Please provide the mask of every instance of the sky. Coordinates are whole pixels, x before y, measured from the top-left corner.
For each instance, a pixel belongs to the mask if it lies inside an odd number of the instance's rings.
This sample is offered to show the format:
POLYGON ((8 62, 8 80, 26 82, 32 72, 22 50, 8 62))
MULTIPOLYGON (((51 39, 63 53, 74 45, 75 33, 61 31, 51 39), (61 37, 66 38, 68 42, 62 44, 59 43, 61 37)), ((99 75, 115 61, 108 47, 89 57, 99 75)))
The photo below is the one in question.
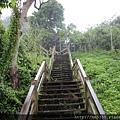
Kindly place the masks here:
MULTIPOLYGON (((108 20, 112 20, 118 16, 120 15, 120 0, 56 0, 60 3, 61 3, 64 9, 64 13, 65 23, 67 24, 74 23, 72 24, 76 25, 77 29, 81 31, 85 31, 88 28, 96 26, 96 25, 101 23, 103 21, 108 20)), ((10 15, 10 10, 4 10, 3 13, 2 17, 10 15)), ((32 5, 28 12, 28 16, 32 14, 32 13, 35 9, 32 5)))

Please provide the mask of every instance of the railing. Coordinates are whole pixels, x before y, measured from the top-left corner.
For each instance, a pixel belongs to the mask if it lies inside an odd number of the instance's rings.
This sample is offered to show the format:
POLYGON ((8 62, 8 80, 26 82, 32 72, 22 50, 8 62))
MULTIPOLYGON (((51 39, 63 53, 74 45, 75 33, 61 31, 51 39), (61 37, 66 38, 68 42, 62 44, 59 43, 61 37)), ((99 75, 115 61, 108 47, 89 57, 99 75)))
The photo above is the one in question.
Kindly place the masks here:
MULTIPOLYGON (((80 63, 79 59, 76 59, 76 61, 74 65, 73 66, 73 71, 76 71, 76 75, 77 79, 81 81, 81 82, 84 87, 85 95, 86 111, 88 115, 105 115, 105 113, 95 93, 92 87, 88 77, 87 76, 83 68, 81 63, 80 63)), ((108 119, 104 116, 100 116, 102 117, 102 120, 106 120, 108 119)))
POLYGON ((26 118, 29 119, 31 119, 31 116, 30 115, 36 114, 38 110, 38 94, 41 88, 41 86, 43 82, 44 81, 47 79, 45 78, 50 76, 50 72, 51 72, 54 60, 55 51, 55 47, 53 47, 52 53, 52 57, 50 59, 49 69, 48 66, 47 68, 46 61, 43 61, 35 78, 31 83, 31 86, 28 93, 24 103, 21 110, 20 114, 18 118, 18 120, 26 120, 26 118), (30 118, 27 118, 28 117, 30 118))
MULTIPOLYGON (((92 87, 88 77, 87 76, 83 68, 81 63, 80 63, 79 59, 76 59, 76 61, 74 65, 73 64, 71 54, 69 48, 66 48, 59 53, 61 54, 68 54, 69 56, 69 58, 72 70, 73 70, 73 74, 76 78, 77 76, 77 79, 81 81, 82 85, 84 86, 85 96, 86 110, 87 114, 98 115, 105 115, 105 113, 95 93, 92 87), (76 76, 75 74, 76 72, 76 76)), ((104 120, 104 118, 102 119, 104 120)))
POLYGON ((59 52, 59 54, 64 54, 62 55, 68 54, 68 47, 59 52))
POLYGON ((68 53, 70 62, 71 70, 73 66, 73 63, 71 53, 69 48, 68 49, 68 53))
POLYGON ((43 81, 45 80, 46 76, 46 71, 48 72, 46 64, 46 61, 43 61, 40 68, 39 69, 39 70, 35 78, 31 83, 31 86, 28 93, 24 103, 21 110, 18 120, 26 120, 26 117, 30 115, 36 114, 38 110, 38 94, 41 87, 43 81))
POLYGON ((49 68, 50 71, 49 71, 51 75, 51 71, 53 67, 54 57, 56 53, 56 50, 54 45, 52 52, 52 55, 50 59, 49 68))
MULTIPOLYGON (((49 69, 48 66, 47 68, 46 61, 43 61, 39 70, 34 80, 32 81, 31 86, 28 93, 23 106, 20 113, 18 120, 25 120, 27 116, 32 115, 37 113, 38 109, 38 94, 41 88, 42 82, 46 80, 46 76, 47 78, 50 74, 53 67, 54 57, 56 53, 55 46, 54 46, 52 50, 52 55, 50 59, 49 69)), ((105 113, 94 91, 89 80, 89 79, 86 74, 83 68, 81 63, 80 63, 79 59, 76 59, 76 61, 73 66, 73 64, 71 54, 69 48, 65 48, 65 49, 58 53, 61 54, 68 54, 69 56, 71 67, 71 68, 73 72, 73 77, 76 78, 81 81, 82 84, 84 88, 85 94, 85 99, 86 111, 88 115, 105 115, 105 113)), ((101 118, 102 120, 106 120, 108 119, 104 116, 101 116, 101 118)))
POLYGON ((43 47, 40 45, 40 48, 43 53, 48 57, 49 55, 49 50, 47 50, 43 47))

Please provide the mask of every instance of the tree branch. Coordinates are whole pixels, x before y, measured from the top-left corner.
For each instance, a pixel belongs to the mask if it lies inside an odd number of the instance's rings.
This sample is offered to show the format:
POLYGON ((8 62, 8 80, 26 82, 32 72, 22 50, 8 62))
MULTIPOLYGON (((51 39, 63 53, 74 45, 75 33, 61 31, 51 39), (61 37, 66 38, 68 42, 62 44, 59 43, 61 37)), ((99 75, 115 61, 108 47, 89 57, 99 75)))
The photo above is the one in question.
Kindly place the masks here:
POLYGON ((20 21, 20 26, 22 26, 24 22, 24 20, 27 14, 29 8, 35 0, 27 0, 27 1, 23 3, 23 7, 22 10, 19 21, 20 21))
POLYGON ((49 0, 46 2, 41 2, 41 0, 38 1, 40 1, 40 5, 38 9, 36 5, 36 0, 25 0, 27 1, 23 3, 23 6, 22 11, 20 17, 20 21, 19 19, 20 23, 20 26, 22 26, 24 22, 24 20, 27 14, 28 10, 32 4, 34 2, 35 2, 34 5, 35 8, 39 10, 40 10, 40 9, 42 5, 43 4, 44 4, 50 1, 51 0, 49 0))
MULTIPOLYGON (((39 0, 40 4, 39 9, 36 5, 36 0, 35 0, 34 5, 35 8, 39 10, 40 10, 40 9, 42 5, 43 4, 44 4, 50 1, 51 0, 49 0, 46 2, 41 2, 41 0, 39 0)), ((43 1, 44 0, 42 0, 42 1, 43 1)))

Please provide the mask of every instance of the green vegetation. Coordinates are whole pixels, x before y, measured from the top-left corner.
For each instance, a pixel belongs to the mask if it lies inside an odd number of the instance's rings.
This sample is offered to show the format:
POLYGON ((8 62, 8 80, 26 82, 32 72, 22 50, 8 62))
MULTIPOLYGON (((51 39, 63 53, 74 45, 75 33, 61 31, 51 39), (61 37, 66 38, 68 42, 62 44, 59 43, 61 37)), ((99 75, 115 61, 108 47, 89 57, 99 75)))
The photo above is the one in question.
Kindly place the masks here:
POLYGON ((96 52, 80 53, 81 52, 72 53, 73 58, 79 57, 85 71, 87 75, 90 79, 90 81, 95 92, 96 93, 99 100, 102 106, 105 111, 106 114, 120 114, 120 101, 119 103, 120 97, 120 62, 119 58, 120 56, 119 54, 114 54, 114 58, 111 57, 111 53, 110 52, 102 51, 94 51, 96 52), (117 58, 119 59, 116 59, 117 58))
POLYGON ((4 8, 13 7, 11 6, 15 4, 15 0, 1 0, 0 3, 0 8, 4 8))
POLYGON ((104 109, 107 114, 120 114, 120 107, 119 109, 120 104, 119 99, 120 101, 120 92, 119 94, 120 88, 120 54, 119 56, 120 50, 120 17, 118 17, 114 20, 112 22, 106 21, 97 26, 93 28, 88 28, 88 30, 83 33, 77 30, 76 31, 76 26, 72 23, 67 26, 63 23, 64 21, 64 13, 63 15, 64 10, 63 6, 56 1, 57 0, 52 0, 47 3, 42 5, 40 11, 32 13, 34 15, 27 18, 26 24, 23 28, 23 34, 21 39, 19 33, 20 33, 19 22, 19 9, 15 8, 15 0, 7 1, 9 0, 1 0, 6 2, 0 2, 0 8, 10 7, 9 6, 14 8, 13 11, 14 11, 10 19, 10 24, 8 25, 9 21, 8 17, 3 23, 7 25, 6 29, 1 20, 0 23, 0 96, 1 100, 0 105, 0 113, 11 113, 10 120, 13 113, 19 113, 26 96, 29 89, 31 80, 33 80, 38 70, 41 63, 44 58, 49 64, 49 59, 42 54, 40 50, 40 44, 47 49, 56 45, 58 51, 62 49, 62 45, 70 44, 71 51, 78 51, 73 53, 72 54, 73 58, 79 57, 87 74, 90 78, 93 87, 104 109), (16 54, 16 63, 15 63, 18 68, 17 78, 19 78, 19 85, 15 91, 11 87, 10 69, 12 62, 12 60, 16 54), (112 44, 111 41, 110 26, 112 26, 112 44))
MULTIPOLYGON (((49 63, 49 58, 46 58, 42 53, 41 55, 40 50, 38 51, 36 51, 36 47, 35 46, 29 50, 29 46, 27 45, 33 44, 31 43, 28 44, 28 38, 25 42, 24 37, 24 35, 21 39, 21 43, 20 43, 17 65, 18 63, 19 79, 19 86, 17 90, 13 90, 11 87, 11 81, 9 73, 10 71, 11 61, 13 56, 13 52, 15 48, 16 47, 14 43, 16 42, 15 40, 17 34, 17 33, 13 31, 16 30, 15 25, 15 18, 17 18, 13 16, 10 24, 9 29, 6 29, 0 20, 0 100, 1 98, 0 107, 0 114, 4 113, 2 119, 11 120, 11 119, 14 120, 15 118, 15 114, 17 115, 20 111, 25 99, 28 92, 29 88, 31 84, 31 80, 33 80, 40 66, 42 61, 45 60, 49 63)), ((34 44, 34 41, 33 43, 34 44)))

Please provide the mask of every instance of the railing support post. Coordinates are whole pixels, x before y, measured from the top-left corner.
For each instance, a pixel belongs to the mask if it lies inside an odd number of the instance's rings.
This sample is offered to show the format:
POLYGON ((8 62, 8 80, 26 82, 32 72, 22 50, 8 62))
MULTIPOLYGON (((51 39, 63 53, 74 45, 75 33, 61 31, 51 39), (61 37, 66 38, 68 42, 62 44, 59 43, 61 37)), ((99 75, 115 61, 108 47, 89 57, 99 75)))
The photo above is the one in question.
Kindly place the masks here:
POLYGON ((85 99, 86 109, 87 114, 88 112, 88 90, 86 82, 87 78, 88 77, 84 77, 84 85, 85 95, 85 99))
POLYGON ((89 105, 89 100, 88 102, 89 96, 89 91, 87 86, 86 81, 90 79, 88 77, 84 77, 84 84, 85 82, 84 86, 85 84, 84 88, 85 92, 85 97, 86 109, 87 114, 91 114, 91 111, 89 105))
POLYGON ((35 101, 35 108, 34 113, 37 114, 38 110, 38 97, 37 86, 35 85, 34 97, 35 101))
POLYGON ((34 103, 34 114, 37 114, 38 110, 38 98, 37 85, 37 81, 35 80, 33 80, 31 84, 35 86, 34 89, 33 96, 32 100, 33 98, 32 102, 34 103))

